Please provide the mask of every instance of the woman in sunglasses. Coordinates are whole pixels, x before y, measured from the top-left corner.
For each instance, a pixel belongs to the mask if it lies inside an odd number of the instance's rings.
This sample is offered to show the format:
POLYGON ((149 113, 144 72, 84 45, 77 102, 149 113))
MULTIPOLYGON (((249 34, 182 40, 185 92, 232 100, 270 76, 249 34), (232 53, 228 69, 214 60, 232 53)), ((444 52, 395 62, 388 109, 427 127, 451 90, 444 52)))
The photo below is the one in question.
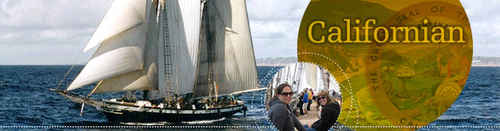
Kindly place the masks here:
POLYGON ((275 126, 281 131, 293 131, 295 127, 298 131, 303 131, 305 130, 301 123, 300 122, 292 112, 288 104, 289 104, 291 100, 294 93, 293 92, 291 86, 285 83, 280 85, 276 88, 276 95, 270 100, 269 105, 270 109, 269 114, 270 119, 275 126))
POLYGON ((326 131, 334 125, 340 113, 340 105, 329 95, 327 90, 324 90, 319 93, 318 98, 319 103, 322 107, 320 115, 320 119, 313 123, 310 127, 315 129, 318 131, 326 131))

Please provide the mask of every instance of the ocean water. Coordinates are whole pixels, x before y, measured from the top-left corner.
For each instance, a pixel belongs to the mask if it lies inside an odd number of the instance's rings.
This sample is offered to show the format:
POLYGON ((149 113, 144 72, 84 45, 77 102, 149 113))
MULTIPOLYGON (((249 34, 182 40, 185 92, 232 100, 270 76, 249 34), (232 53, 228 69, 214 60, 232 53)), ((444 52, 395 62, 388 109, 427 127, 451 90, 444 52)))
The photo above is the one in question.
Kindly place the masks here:
POLYGON ((429 124, 431 126, 436 126, 429 129, 420 129, 423 130, 435 130, 435 128, 439 128, 459 130, 500 130, 500 67, 472 67, 466 84, 460 95, 451 107, 435 121, 429 124))
MULTIPOLYGON (((75 104, 64 97, 48 90, 51 88, 65 89, 72 80, 83 67, 81 66, 0 66, 0 126, 44 126, 105 125, 118 125, 115 123, 108 123, 104 115, 94 108, 86 105, 82 116, 80 116, 80 104, 75 104), (70 68, 72 72, 67 72, 70 68)), ((437 120, 430 124, 430 126, 464 126, 459 128, 444 128, 447 129, 460 129, 464 130, 477 129, 475 126, 485 127, 488 126, 500 126, 500 67, 472 67, 467 83, 457 101, 437 120)), ((228 118, 216 121, 208 121, 189 123, 156 123, 160 125, 188 126, 245 126, 250 128, 260 126, 268 127, 272 125, 267 119, 267 115, 265 109, 265 91, 250 93, 243 94, 240 98, 246 103, 249 109, 246 118, 240 113, 235 114, 232 118, 228 118)), ((260 85, 267 85, 272 77, 281 67, 258 67, 258 75, 260 85)), ((114 93, 112 94, 98 94, 92 97, 99 99, 104 98, 121 97, 122 93, 114 93)), ((91 85, 75 92, 85 96, 91 89, 91 85)), ((433 128, 423 129, 424 130, 435 130, 433 128)))

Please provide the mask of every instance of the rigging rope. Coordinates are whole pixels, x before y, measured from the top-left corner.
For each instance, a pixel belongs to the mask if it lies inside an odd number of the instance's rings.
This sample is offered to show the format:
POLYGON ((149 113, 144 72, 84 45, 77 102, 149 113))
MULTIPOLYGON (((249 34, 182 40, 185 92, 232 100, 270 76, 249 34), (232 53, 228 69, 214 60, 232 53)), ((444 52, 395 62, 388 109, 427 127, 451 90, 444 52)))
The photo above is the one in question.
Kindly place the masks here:
POLYGON ((58 85, 56 86, 56 90, 60 88, 62 85, 62 84, 66 79, 66 78, 72 70, 74 66, 73 64, 67 71, 63 77, 63 79, 59 81, 58 85))

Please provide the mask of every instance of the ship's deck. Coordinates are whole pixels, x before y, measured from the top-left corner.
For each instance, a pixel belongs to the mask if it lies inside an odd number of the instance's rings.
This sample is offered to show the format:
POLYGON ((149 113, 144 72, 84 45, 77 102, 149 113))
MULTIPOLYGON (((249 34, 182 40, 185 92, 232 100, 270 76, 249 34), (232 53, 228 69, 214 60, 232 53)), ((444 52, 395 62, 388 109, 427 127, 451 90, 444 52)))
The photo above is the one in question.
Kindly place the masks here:
MULTIPOLYGON (((307 110, 307 114, 304 112, 306 114, 302 115, 299 114, 297 117, 301 123, 301 124, 306 125, 311 125, 316 121, 319 119, 319 109, 317 107, 317 103, 315 100, 311 105, 310 109, 312 110, 308 111, 307 110)), ((304 105, 304 107, 307 107, 307 105, 304 105)), ((299 112, 298 109, 297 111, 299 112)))

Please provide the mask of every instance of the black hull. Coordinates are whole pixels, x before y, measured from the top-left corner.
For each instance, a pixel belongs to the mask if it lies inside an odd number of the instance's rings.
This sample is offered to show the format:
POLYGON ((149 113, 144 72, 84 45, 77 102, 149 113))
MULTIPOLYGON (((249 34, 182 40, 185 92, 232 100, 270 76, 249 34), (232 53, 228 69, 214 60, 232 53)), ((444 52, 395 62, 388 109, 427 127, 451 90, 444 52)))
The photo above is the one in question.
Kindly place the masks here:
POLYGON ((183 114, 161 113, 139 112, 129 111, 122 111, 123 114, 119 114, 107 112, 103 112, 106 116, 109 122, 115 123, 120 122, 178 122, 189 121, 210 120, 215 120, 223 118, 228 118, 232 116, 236 113, 242 111, 233 111, 220 113, 198 114, 183 114))
POLYGON ((201 109, 180 109, 164 108, 142 107, 128 104, 124 104, 119 102, 106 100, 98 100, 90 99, 74 94, 56 90, 56 92, 68 98, 72 101, 76 103, 85 103, 85 105, 89 105, 94 107, 105 114, 109 122, 113 123, 124 122, 177 122, 188 121, 211 120, 215 120, 220 119, 225 117, 227 118, 233 116, 235 113, 240 112, 246 114, 246 108, 243 104, 239 104, 230 106, 226 106, 217 108, 201 109))

